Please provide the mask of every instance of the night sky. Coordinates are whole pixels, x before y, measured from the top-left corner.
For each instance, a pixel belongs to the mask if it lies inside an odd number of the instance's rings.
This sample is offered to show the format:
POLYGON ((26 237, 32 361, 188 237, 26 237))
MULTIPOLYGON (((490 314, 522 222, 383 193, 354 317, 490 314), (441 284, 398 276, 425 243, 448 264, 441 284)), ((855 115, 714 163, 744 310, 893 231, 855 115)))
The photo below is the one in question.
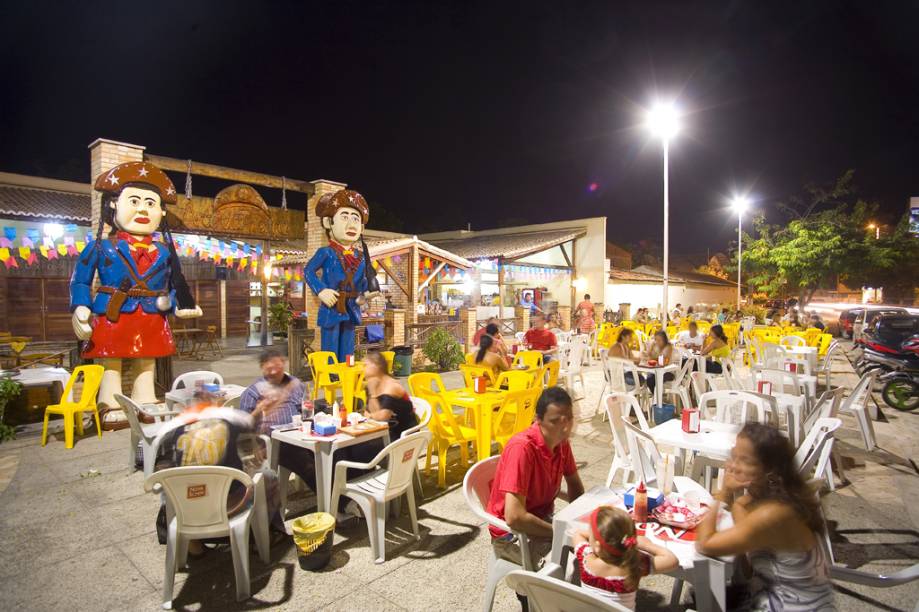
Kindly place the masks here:
MULTIPOLYGON (((641 128, 641 109, 657 97, 676 97, 688 127, 671 146, 671 232, 673 249, 684 252, 724 249, 736 234, 736 220, 724 207, 733 189, 751 189, 760 210, 773 211, 775 201, 798 191, 808 181, 828 181, 852 167, 863 195, 879 200, 891 219, 904 212, 909 195, 919 195, 915 172, 919 151, 919 46, 914 42, 919 6, 916 2, 521 2, 116 2, 6 2, 0 12, 0 170, 88 182, 88 144, 98 136, 146 145, 148 152, 304 179, 326 178, 345 181, 392 214, 405 232, 488 227, 515 220, 537 222, 606 215, 612 241, 660 240, 662 205, 660 149, 641 128)), ((279 204, 280 193, 261 189, 269 203, 279 204)), ((195 182, 206 196, 215 192, 207 182, 195 182)))

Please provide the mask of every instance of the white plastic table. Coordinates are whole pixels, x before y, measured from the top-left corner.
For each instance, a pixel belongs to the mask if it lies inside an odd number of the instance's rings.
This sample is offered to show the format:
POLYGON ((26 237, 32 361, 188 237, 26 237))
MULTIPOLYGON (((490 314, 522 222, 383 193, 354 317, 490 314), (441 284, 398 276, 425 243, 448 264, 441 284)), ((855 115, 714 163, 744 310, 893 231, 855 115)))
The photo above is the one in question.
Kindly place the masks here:
MULTIPOLYGON (((733 561, 733 557, 717 558, 700 555, 692 542, 660 538, 652 534, 646 528, 646 537, 671 551, 678 559, 680 567, 669 574, 676 578, 689 580, 695 588, 697 610, 726 610, 726 582, 733 561)), ((572 548, 571 531, 589 529, 588 524, 579 520, 600 505, 611 505, 624 508, 621 494, 605 487, 595 486, 553 516, 553 537, 551 557, 541 573, 563 578, 569 552, 572 548)), ((719 517, 718 530, 729 528, 733 523, 730 513, 724 512, 719 517)))
POLYGON ((659 406, 663 404, 662 398, 663 398, 664 377, 666 373, 676 373, 679 369, 678 364, 672 364, 664 366, 644 366, 640 365, 636 366, 637 372, 655 376, 656 380, 653 403, 659 406))
MULTIPOLYGON (((165 397, 167 408, 171 410, 177 404, 180 408, 184 408, 193 398, 196 391, 195 387, 186 387, 180 389, 170 390, 165 393, 165 397)), ((220 385, 220 391, 224 393, 227 400, 241 396, 246 388, 239 385, 231 384, 220 385)))
POLYGON ((682 430, 682 423, 680 419, 672 419, 650 429, 649 433, 658 445, 675 447, 684 450, 704 453, 708 457, 727 459, 735 443, 737 435, 741 429, 740 425, 708 420, 700 420, 700 433, 687 433, 682 430))
MULTIPOLYGON (((66 386, 71 374, 66 369, 57 367, 37 367, 35 368, 27 368, 19 370, 18 375, 14 376, 13 380, 26 387, 49 386, 56 382, 61 384, 62 393, 66 386)), ((61 398, 67 401, 73 401, 72 390, 67 398, 61 398)))
MULTIPOLYGON (((379 431, 356 437, 341 432, 328 436, 321 436, 302 433, 299 429, 287 430, 275 430, 272 435, 270 466, 274 471, 278 469, 281 444, 288 444, 310 450, 314 456, 316 484, 317 510, 321 512, 330 512, 334 515, 336 510, 330 509, 333 480, 334 454, 338 449, 383 438, 384 446, 390 443, 388 427, 379 431)), ((280 479, 281 500, 286 497, 287 479, 280 479)))

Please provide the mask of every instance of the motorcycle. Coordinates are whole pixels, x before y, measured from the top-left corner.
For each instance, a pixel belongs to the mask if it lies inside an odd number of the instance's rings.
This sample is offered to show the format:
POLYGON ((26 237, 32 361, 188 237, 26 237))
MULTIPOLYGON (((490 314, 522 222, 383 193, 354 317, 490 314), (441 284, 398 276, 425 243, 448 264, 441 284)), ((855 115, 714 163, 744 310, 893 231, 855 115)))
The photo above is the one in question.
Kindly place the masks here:
POLYGON ((885 403, 895 409, 903 411, 911 411, 919 407, 919 365, 917 361, 919 357, 919 333, 904 341, 900 348, 905 357, 902 361, 901 367, 882 375, 879 380, 885 384, 881 393, 885 403))

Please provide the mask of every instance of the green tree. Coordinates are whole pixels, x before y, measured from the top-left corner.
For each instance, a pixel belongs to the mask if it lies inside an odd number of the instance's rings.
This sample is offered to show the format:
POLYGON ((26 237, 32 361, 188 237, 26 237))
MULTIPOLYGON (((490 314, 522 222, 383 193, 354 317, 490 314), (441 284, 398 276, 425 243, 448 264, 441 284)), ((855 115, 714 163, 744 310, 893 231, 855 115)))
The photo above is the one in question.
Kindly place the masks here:
MULTIPOLYGON (((802 305, 806 305, 819 288, 833 289, 839 280, 854 286, 890 284, 892 293, 911 293, 917 274, 904 275, 907 270, 916 270, 916 239, 909 234, 905 219, 898 224, 895 232, 881 240, 875 239, 873 232, 866 231, 866 226, 877 213, 877 206, 856 198, 851 169, 829 186, 807 186, 803 194, 777 206, 790 220, 784 225, 767 223, 762 215, 753 220, 754 235, 745 234, 743 238, 744 252, 743 271, 750 289, 778 296, 796 295, 802 305)), ((732 266, 736 272, 736 254, 732 266)))

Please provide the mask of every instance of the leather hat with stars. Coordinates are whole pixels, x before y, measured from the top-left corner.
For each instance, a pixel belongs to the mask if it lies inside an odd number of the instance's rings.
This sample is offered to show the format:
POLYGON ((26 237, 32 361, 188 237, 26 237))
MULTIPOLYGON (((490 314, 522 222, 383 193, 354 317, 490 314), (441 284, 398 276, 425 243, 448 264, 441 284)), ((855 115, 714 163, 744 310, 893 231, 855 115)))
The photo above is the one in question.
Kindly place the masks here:
POLYGON ((316 206, 316 215, 321 218, 326 217, 330 218, 334 216, 337 211, 342 208, 351 208, 356 210, 360 213, 364 226, 369 221, 369 207, 366 201, 362 195, 354 190, 343 189, 331 194, 326 194, 322 196, 316 206))
POLYGON ((176 190, 172 181, 164 172, 157 167, 147 162, 127 162, 119 165, 99 175, 94 186, 95 190, 106 193, 117 194, 128 184, 142 184, 147 185, 158 191, 164 204, 175 204, 177 200, 176 190))

